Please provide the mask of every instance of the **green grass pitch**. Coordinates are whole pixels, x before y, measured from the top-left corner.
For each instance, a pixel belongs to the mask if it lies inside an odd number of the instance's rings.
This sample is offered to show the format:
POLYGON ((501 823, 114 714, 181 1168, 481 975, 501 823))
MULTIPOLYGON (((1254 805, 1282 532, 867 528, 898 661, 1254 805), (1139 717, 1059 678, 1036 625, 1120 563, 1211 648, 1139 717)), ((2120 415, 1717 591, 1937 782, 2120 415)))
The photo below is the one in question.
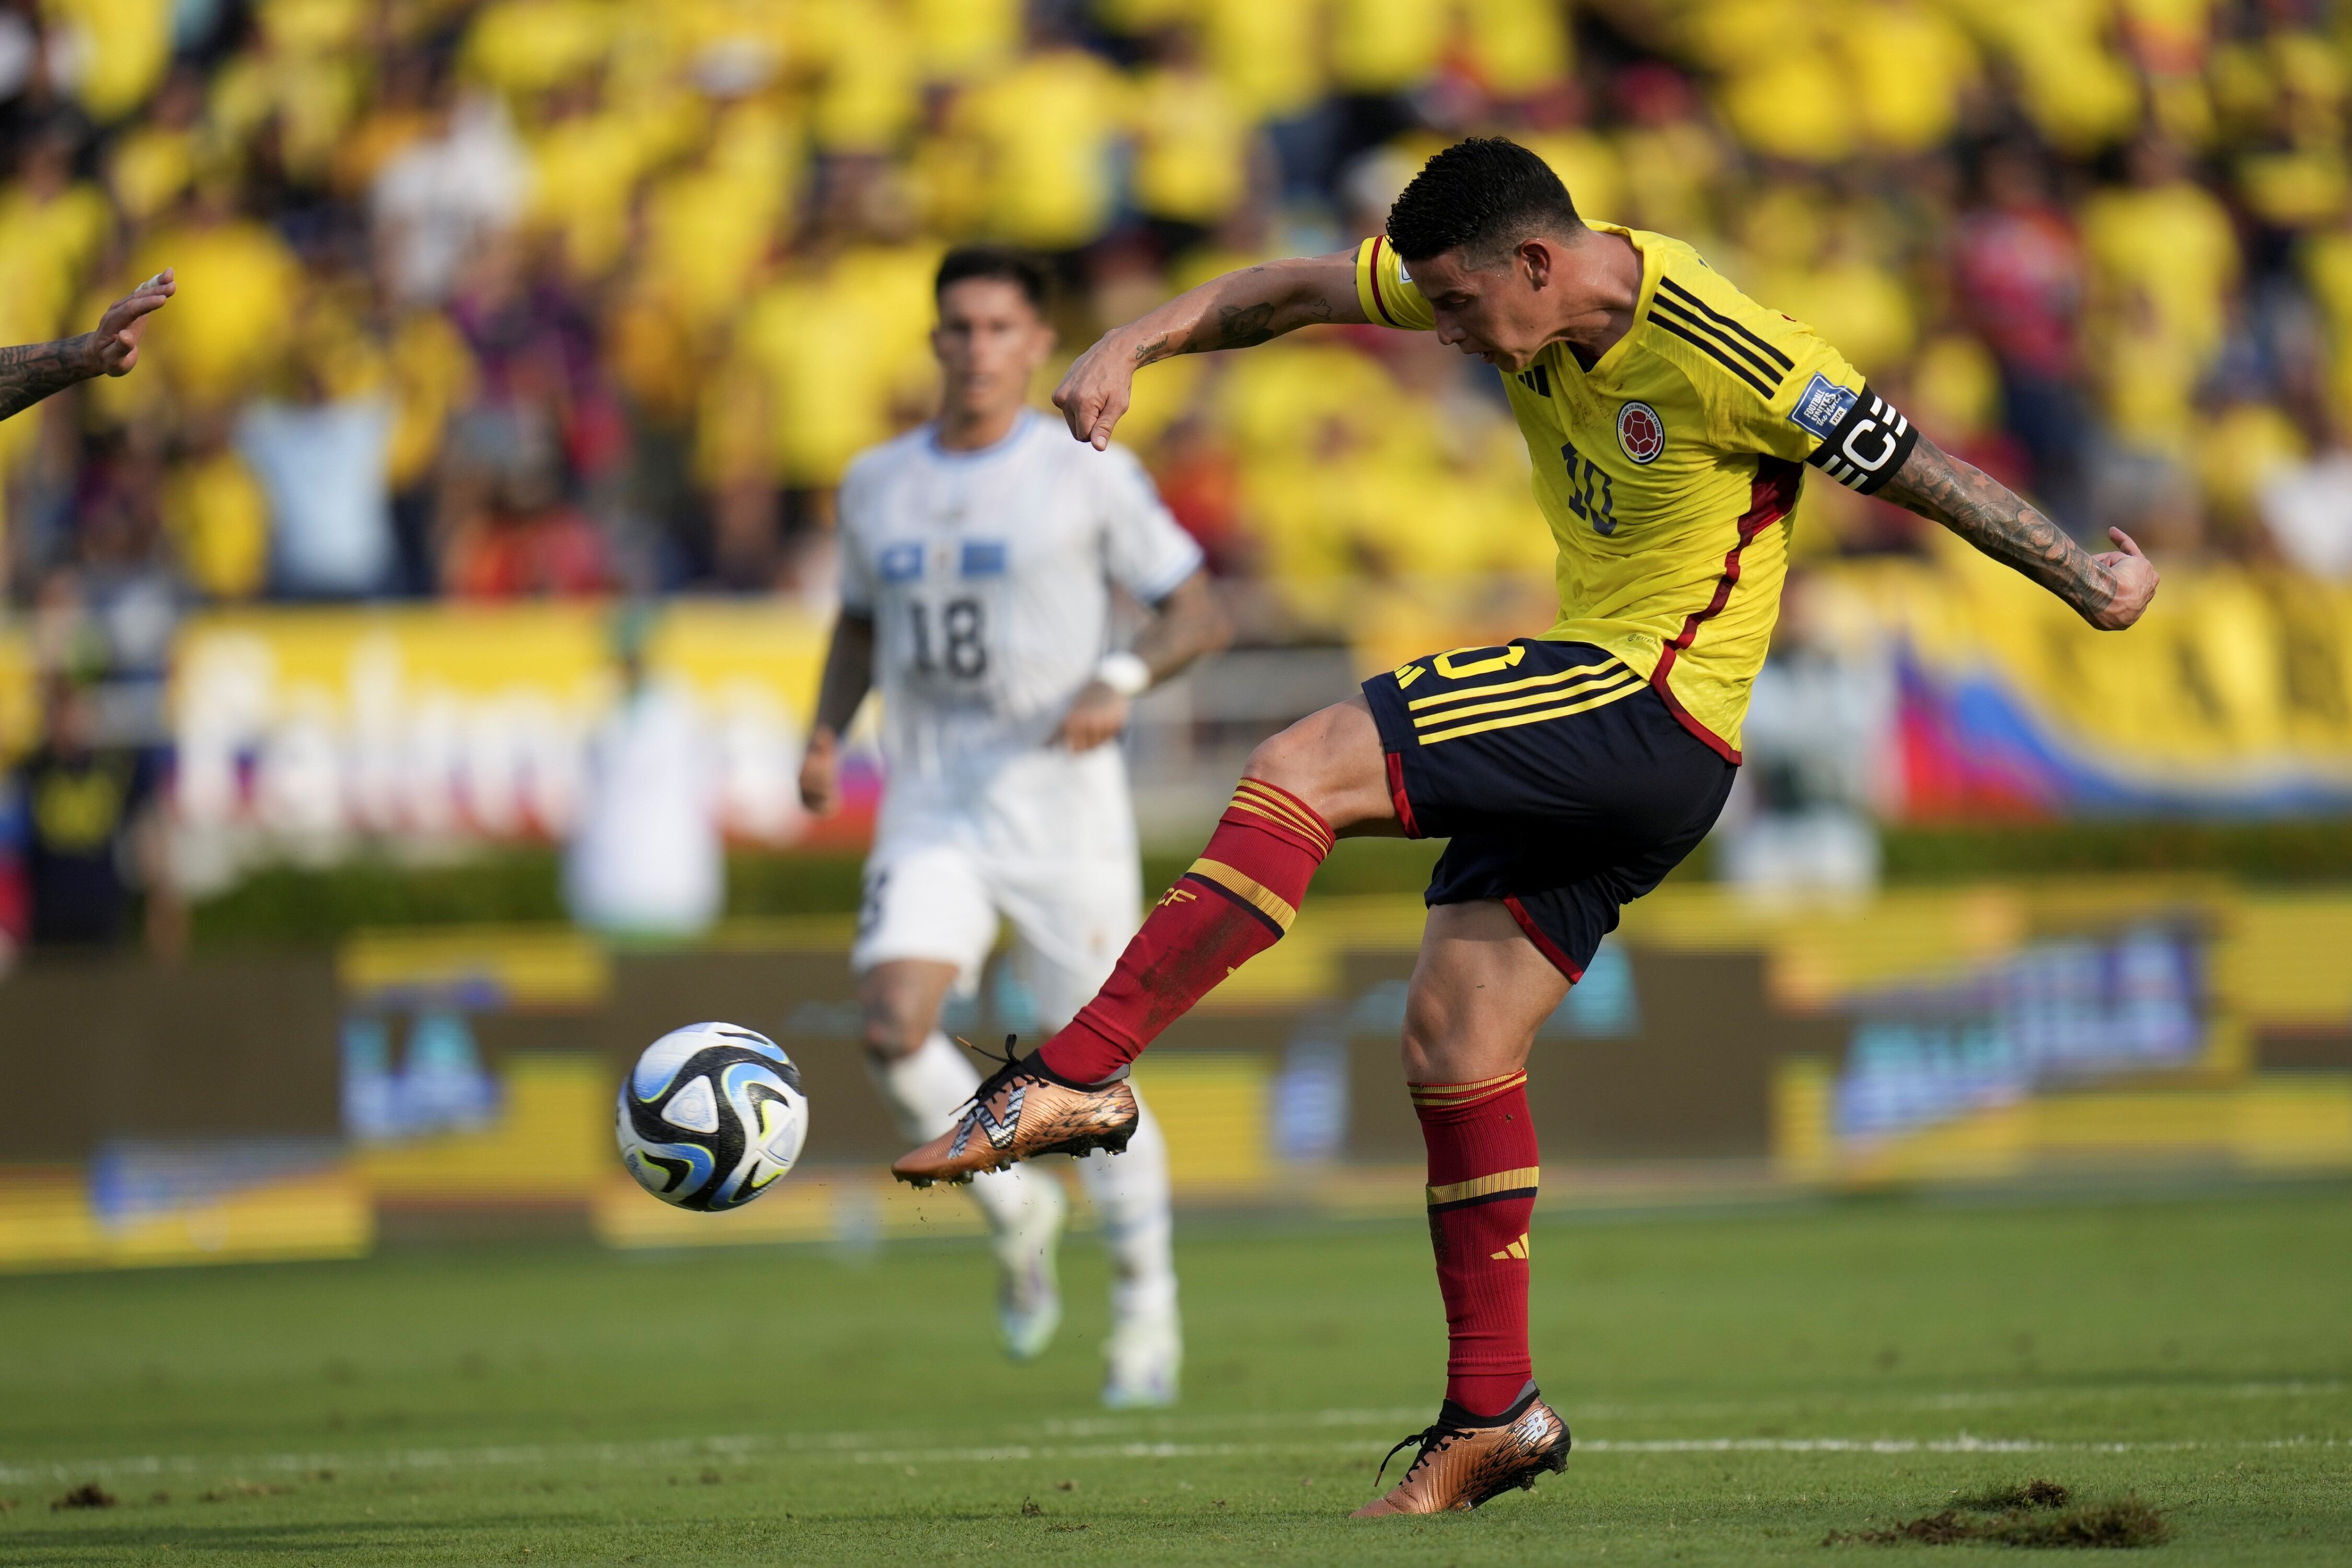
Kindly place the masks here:
POLYGON ((1350 1522, 1383 1449, 1435 1412, 1444 1334, 1423 1237, 1415 1226, 1190 1226, 1181 1249, 1191 1351, 1186 1403, 1168 1415, 1108 1416, 1093 1405, 1103 1323, 1101 1255, 1083 1238, 1069 1248, 1070 1324, 1042 1363, 1015 1370, 992 1349, 986 1257, 976 1246, 916 1243, 860 1261, 816 1248, 624 1258, 573 1246, 394 1251, 368 1262, 0 1279, 0 1563, 1423 1563, 1848 1562, 1924 1552, 1965 1558, 2011 1547, 1823 1544, 2043 1477, 2094 1500, 2137 1495, 2172 1526, 2154 1563, 2279 1564, 2352 1562, 2352 1189, 2334 1185, 2138 1201, 1851 1202, 1707 1216, 1549 1219, 1534 1234, 1538 1371, 1579 1437, 1569 1472, 1466 1517, 1350 1522), (51 1507, 84 1481, 120 1500, 104 1510, 51 1507))

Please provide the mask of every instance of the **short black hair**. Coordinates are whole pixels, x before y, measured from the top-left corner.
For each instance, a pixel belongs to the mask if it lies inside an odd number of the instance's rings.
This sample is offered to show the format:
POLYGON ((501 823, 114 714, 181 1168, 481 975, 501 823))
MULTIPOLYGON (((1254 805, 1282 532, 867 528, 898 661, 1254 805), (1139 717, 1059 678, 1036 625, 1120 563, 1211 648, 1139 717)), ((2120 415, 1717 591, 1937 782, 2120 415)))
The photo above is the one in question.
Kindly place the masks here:
POLYGON ((1507 138, 1469 138, 1433 156, 1394 201, 1386 222, 1386 234, 1402 258, 1415 262, 1457 249, 1480 265, 1534 233, 1551 233, 1569 238, 1584 226, 1559 176, 1536 153, 1507 138))
POLYGON ((1052 277, 1045 262, 1035 255, 1006 246, 974 245, 953 247, 941 260, 933 286, 936 302, 952 284, 972 279, 996 279, 1013 284, 1041 317, 1047 313, 1052 295, 1052 277))

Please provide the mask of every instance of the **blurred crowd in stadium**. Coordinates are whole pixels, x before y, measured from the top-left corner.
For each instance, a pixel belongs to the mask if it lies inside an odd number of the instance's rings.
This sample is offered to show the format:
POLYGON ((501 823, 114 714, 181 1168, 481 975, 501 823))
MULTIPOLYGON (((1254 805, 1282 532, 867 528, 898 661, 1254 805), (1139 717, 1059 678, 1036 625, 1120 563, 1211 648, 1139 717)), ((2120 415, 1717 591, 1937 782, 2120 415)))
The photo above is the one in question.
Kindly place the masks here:
MULTIPOLYGON (((103 626, 116 663, 152 660, 177 610, 193 603, 411 595, 488 598, 694 588, 826 595, 831 489, 852 454, 925 414, 929 271, 944 244, 985 236, 1049 253, 1065 280, 1065 348, 1211 271, 1272 254, 1337 248, 1370 231, 1422 156, 1465 132, 1507 132, 1554 161, 1584 213, 1686 237, 1748 291, 1816 325, 1947 445, 2037 494, 2076 532, 2119 521, 2169 563, 2210 555, 2352 574, 2352 203, 2346 167, 2352 24, 2323 0, 24 0, 1 11, 0 338, 17 342, 86 329, 101 301, 168 263, 182 281, 140 368, 0 426, 9 595, 59 625, 103 626)), ((1419 336, 1348 328, 1260 353, 1154 368, 1126 428, 1265 637, 1313 635, 1369 577, 1438 625, 1544 623, 1549 550, 1493 374, 1419 336)), ((1794 535, 1801 556, 1917 551, 1924 524, 1831 486, 1813 486, 1794 535)))

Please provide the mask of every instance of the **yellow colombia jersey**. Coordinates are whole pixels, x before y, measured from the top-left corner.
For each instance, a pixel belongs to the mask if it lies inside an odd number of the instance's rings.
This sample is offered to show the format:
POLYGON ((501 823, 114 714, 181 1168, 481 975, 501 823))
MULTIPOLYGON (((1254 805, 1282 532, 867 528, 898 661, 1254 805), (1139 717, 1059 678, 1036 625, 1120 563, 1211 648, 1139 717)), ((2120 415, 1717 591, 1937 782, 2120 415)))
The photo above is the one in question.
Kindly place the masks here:
MULTIPOLYGON (((1587 372, 1563 344, 1554 344, 1505 386, 1533 459, 1535 492, 1556 537, 1560 618, 1545 638, 1596 644, 1645 677, 1686 727, 1735 763, 1750 686, 1765 657, 1788 562, 1783 520, 1794 504, 1803 461, 1868 494, 1893 474, 1917 437, 1904 417, 1870 392, 1858 373, 1807 326, 1756 304, 1711 269, 1690 247, 1664 236, 1594 223, 1595 229, 1625 237, 1643 257, 1643 282, 1632 328, 1587 372)), ((1374 237, 1360 247, 1355 275, 1361 308, 1372 321, 1403 329, 1433 329, 1432 310, 1387 240, 1374 237)))

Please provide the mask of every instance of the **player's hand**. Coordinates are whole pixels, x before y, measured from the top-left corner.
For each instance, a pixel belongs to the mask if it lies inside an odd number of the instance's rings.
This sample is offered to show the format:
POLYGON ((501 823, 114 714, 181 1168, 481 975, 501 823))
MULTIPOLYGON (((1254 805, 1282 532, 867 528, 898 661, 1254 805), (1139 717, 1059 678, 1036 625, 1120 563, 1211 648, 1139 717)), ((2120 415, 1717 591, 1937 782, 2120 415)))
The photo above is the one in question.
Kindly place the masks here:
POLYGON ((1075 362, 1053 395, 1054 404, 1062 411, 1073 437, 1100 450, 1108 447, 1114 428, 1129 405, 1136 361, 1133 352, 1116 331, 1100 338, 1075 362))
POLYGON ((1130 700, 1098 679, 1087 685, 1076 698, 1056 733, 1055 740, 1076 753, 1088 751, 1116 738, 1125 728, 1130 716, 1130 700))
POLYGON ((2093 626, 2105 631, 2127 628, 2141 617, 2159 584, 2159 573, 2129 535, 2117 527, 2108 529, 2110 540, 2121 547, 2118 551, 2097 554, 2094 559, 2115 580, 2114 595, 2105 606, 2084 616, 2093 626))
POLYGON ((139 285, 132 292, 107 308, 91 337, 90 352, 95 372, 119 377, 134 368, 146 318, 176 293, 175 271, 169 268, 139 285))
POLYGON ((837 739, 830 730, 819 729, 813 732, 806 746, 799 775, 799 788, 802 804, 811 814, 821 816, 831 815, 839 805, 839 762, 837 739))

